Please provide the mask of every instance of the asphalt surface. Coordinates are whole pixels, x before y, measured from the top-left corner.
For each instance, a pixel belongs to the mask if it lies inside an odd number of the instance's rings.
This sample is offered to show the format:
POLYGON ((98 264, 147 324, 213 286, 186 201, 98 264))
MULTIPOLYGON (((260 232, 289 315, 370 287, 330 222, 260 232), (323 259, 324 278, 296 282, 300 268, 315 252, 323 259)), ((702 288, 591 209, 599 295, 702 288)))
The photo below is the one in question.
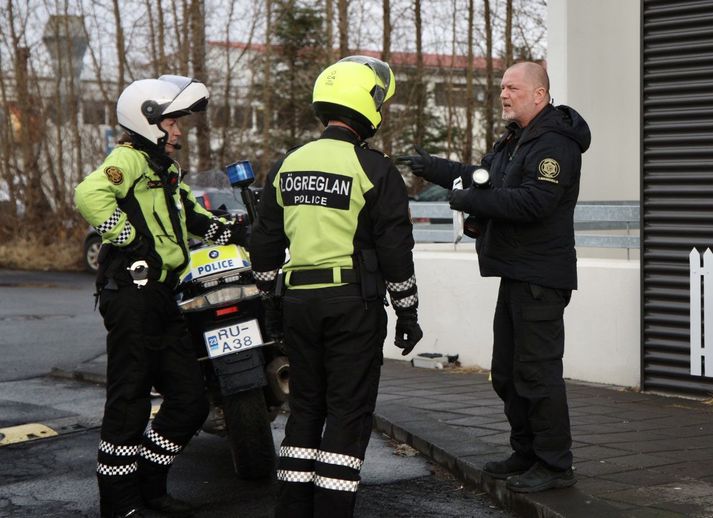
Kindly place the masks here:
MULTIPOLYGON (((405 361, 385 360, 376 411, 376 428, 399 441, 408 444, 445 467, 466 483, 490 494, 498 503, 522 516, 555 517, 713 517, 713 406, 703 401, 621 390, 612 387, 567 382, 573 437, 574 468, 579 482, 574 487, 533 494, 516 494, 507 490, 504 483, 483 475, 480 468, 488 461, 504 458, 511 452, 508 444, 509 428, 502 411, 502 404, 492 389, 486 373, 455 369, 437 369, 417 368, 405 361)), ((72 364, 73 358, 64 354, 57 373, 99 383, 103 382, 106 358, 102 353, 91 360, 72 364)), ((2 370, 5 381, 12 378, 13 357, 4 359, 2 370)), ((13 318, 30 324, 34 321, 18 312, 13 318)), ((23 283, 22 275, 16 274, 11 281, 23 283)), ((15 328, 18 323, 14 320, 6 327, 15 328)), ((71 340, 71 335, 62 333, 62 339, 71 340)), ((15 304, 5 297, 1 304, 15 304)), ((55 311, 50 317, 65 316, 55 311)), ((86 324, 73 318, 72 324, 86 324)), ((92 357, 81 351, 77 356, 92 357)))
MULTIPOLYGON (((701 401, 621 390, 611 387, 567 382, 577 483, 574 487, 531 494, 509 492, 504 483, 482 474, 481 468, 487 462, 509 456, 509 426, 502 412, 502 403, 492 389, 487 374, 461 369, 416 368, 406 361, 384 360, 374 427, 395 439, 411 446, 447 469, 467 484, 490 495, 497 503, 521 516, 584 518, 636 518, 713 517, 713 406, 701 401)), ((72 375, 79 379, 101 382, 105 359, 103 355, 77 366, 72 375)))

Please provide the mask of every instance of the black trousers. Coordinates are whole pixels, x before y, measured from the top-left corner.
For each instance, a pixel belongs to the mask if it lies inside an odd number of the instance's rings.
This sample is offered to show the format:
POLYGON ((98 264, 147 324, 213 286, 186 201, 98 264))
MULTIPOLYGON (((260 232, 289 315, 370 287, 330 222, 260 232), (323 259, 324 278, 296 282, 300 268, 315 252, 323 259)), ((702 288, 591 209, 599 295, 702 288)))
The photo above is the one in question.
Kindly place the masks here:
POLYGON ((494 389, 504 402, 505 413, 511 426, 510 442, 514 451, 525 457, 540 461, 552 468, 562 470, 570 468, 572 464, 570 422, 563 374, 564 330, 563 314, 571 296, 571 290, 547 288, 524 282, 501 279, 494 319, 494 343, 492 363, 492 381, 494 389))
POLYGON ((142 500, 156 498, 166 493, 166 478, 172 462, 205 420, 208 410, 203 379, 186 326, 176 304, 172 290, 163 284, 151 282, 139 289, 132 285, 113 290, 104 290, 101 295, 100 308, 107 331, 107 396, 102 424, 97 471, 102 516, 141 506, 142 500), (163 394, 163 402, 153 421, 148 426, 151 408, 150 393, 152 385, 163 394))
POLYGON ((275 516, 281 518, 340 518, 353 516, 361 466, 370 437, 383 355, 382 348, 386 333, 386 315, 382 301, 377 300, 367 303, 361 298, 359 285, 306 290, 289 289, 283 299, 285 336, 290 364, 290 414, 278 460, 278 499, 275 516))

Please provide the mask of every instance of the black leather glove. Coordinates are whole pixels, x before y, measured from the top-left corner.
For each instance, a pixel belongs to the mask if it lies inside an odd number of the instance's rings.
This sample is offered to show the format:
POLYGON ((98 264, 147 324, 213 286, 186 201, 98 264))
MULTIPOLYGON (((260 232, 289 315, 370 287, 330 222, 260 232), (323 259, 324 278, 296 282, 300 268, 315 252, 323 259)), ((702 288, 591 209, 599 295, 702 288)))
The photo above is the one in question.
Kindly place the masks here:
POLYGON ((230 227, 231 235, 228 240, 228 244, 235 244, 235 245, 247 247, 249 240, 249 235, 250 227, 246 215, 240 214, 235 219, 230 227))
POLYGON ((418 145, 413 145, 417 155, 402 155, 395 157, 396 164, 406 165, 414 175, 421 177, 429 181, 433 181, 432 177, 430 174, 430 169, 433 160, 430 154, 418 145))
POLYGON ((408 355, 424 335, 418 322, 417 310, 415 307, 407 309, 396 309, 397 318, 394 345, 402 349, 402 356, 408 355))
POLYGON ((283 322, 282 303, 281 298, 270 296, 263 299, 263 304, 265 319, 264 323, 266 334, 273 340, 279 342, 284 339, 283 322))
POLYGON ((473 212, 475 204, 474 194, 470 188, 468 189, 458 189, 449 191, 448 196, 449 205, 452 210, 469 213, 473 212))

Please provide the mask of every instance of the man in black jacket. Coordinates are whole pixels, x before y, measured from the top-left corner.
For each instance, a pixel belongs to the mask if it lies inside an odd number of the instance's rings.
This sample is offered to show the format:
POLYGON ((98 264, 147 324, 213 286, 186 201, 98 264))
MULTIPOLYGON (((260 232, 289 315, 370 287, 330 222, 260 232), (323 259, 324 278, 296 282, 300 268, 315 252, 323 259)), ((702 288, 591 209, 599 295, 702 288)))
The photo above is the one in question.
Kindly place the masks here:
POLYGON ((546 71, 537 63, 523 62, 506 69, 501 84, 502 117, 508 122, 507 130, 477 167, 430 156, 417 147, 418 155, 398 158, 419 176, 450 189, 454 179, 461 177, 465 188, 449 192, 450 208, 465 212, 476 222, 480 232, 476 245, 481 275, 501 278, 494 320, 494 342, 492 364, 493 387, 504 402, 505 413, 510 423, 513 454, 505 460, 485 463, 484 472, 496 478, 508 479, 507 486, 515 492, 532 492, 573 485, 570 424, 562 366, 564 347, 563 312, 577 283, 573 215, 578 196, 582 153, 588 149, 591 137, 587 123, 576 111, 566 106, 550 105, 549 81, 546 71), (490 177, 490 188, 479 188, 473 172, 479 168, 488 169, 490 177))

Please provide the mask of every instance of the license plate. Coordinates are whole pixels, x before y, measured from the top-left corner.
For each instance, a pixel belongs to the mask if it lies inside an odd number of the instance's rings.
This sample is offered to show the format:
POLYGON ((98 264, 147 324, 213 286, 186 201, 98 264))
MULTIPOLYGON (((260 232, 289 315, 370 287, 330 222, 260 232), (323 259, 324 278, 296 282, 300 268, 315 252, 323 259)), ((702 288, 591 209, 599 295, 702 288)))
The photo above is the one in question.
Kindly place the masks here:
POLYGON ((213 358, 249 349, 264 345, 257 319, 247 321, 238 323, 228 326, 208 331, 204 333, 204 339, 209 357, 213 358))

